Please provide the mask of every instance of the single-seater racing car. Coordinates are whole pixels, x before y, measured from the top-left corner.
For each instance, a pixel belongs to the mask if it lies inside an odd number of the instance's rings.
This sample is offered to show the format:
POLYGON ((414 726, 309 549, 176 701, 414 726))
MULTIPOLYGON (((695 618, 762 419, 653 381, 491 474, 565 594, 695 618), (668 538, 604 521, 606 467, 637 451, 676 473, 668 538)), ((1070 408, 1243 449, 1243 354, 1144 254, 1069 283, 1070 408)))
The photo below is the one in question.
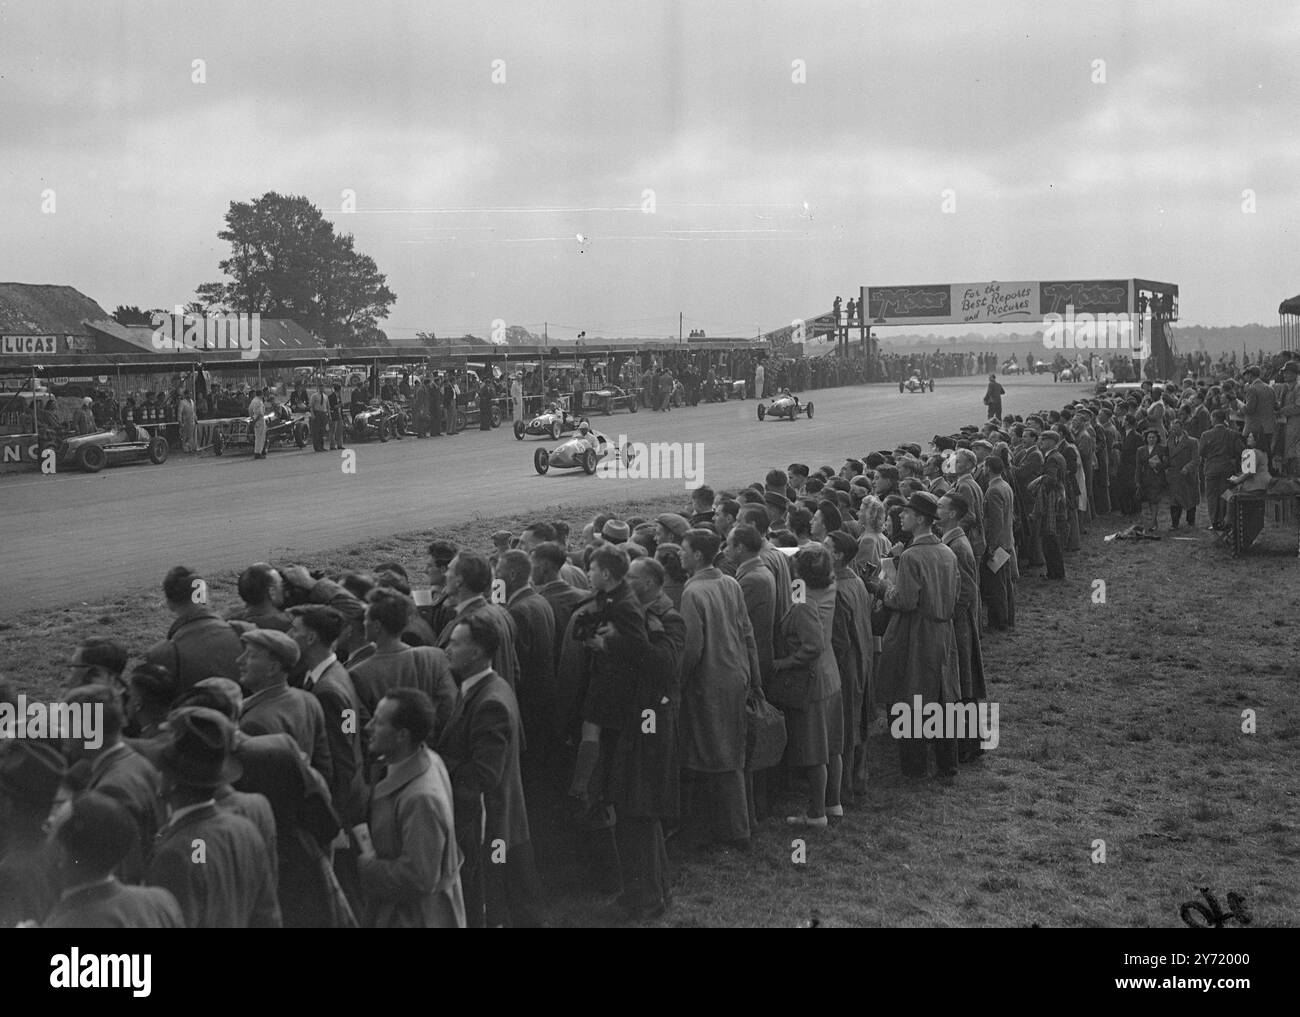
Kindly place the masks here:
POLYGON ((639 409, 636 392, 628 392, 618 386, 611 386, 600 390, 588 391, 584 394, 583 401, 584 410, 599 411, 606 415, 610 414, 613 410, 625 407, 635 414, 639 409))
POLYGON ((578 425, 578 418, 570 411, 566 400, 553 402, 542 412, 526 423, 522 420, 515 420, 513 429, 515 438, 522 441, 525 436, 548 436, 553 440, 559 440, 562 434, 575 430, 578 425))
POLYGON ((773 397, 766 405, 760 401, 757 407, 757 416, 759 421, 771 418, 794 420, 802 413, 812 420, 814 413, 814 405, 811 401, 807 403, 803 403, 787 389, 778 395, 773 397))
POLYGON ((97 473, 105 467, 140 461, 146 459, 155 464, 162 464, 168 457, 169 447, 165 438, 151 435, 147 428, 130 425, 125 427, 121 426, 84 435, 69 436, 56 444, 56 467, 73 466, 88 473, 97 473))
POLYGON ((550 450, 543 448, 535 449, 534 465, 538 474, 544 475, 552 468, 580 468, 589 475, 594 474, 600 462, 610 456, 621 459, 625 465, 630 464, 634 454, 631 446, 621 449, 609 441, 605 434, 592 430, 586 419, 579 422, 577 433, 566 441, 550 450))
POLYGON ((407 428, 407 418, 405 410, 398 402, 372 399, 364 410, 353 414, 350 433, 354 442, 376 437, 381 443, 387 441, 390 436, 400 440, 407 428))
POLYGON ((934 392, 934 382, 933 378, 925 379, 921 378, 918 372, 914 372, 904 381, 900 381, 899 386, 900 394, 904 392, 913 393, 920 392, 934 392))
MULTIPOLYGON (((303 448, 309 438, 310 428, 306 414, 295 415, 285 404, 278 404, 274 409, 264 414, 267 431, 267 448, 292 442, 297 448, 303 448)), ((255 437, 252 417, 232 418, 228 423, 214 428, 212 449, 214 455, 221 456, 227 448, 253 448, 255 437)))

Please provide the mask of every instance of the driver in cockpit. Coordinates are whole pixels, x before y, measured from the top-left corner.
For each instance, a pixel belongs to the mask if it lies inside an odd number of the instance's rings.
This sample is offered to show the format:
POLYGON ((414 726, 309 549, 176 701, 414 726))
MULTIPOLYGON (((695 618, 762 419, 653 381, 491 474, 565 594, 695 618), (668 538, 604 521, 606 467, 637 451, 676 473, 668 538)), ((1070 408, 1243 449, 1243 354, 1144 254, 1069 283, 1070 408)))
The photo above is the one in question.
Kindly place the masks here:
POLYGON ((604 456, 607 451, 607 439, 604 435, 594 431, 585 417, 578 423, 578 436, 583 442, 596 451, 599 456, 604 456))

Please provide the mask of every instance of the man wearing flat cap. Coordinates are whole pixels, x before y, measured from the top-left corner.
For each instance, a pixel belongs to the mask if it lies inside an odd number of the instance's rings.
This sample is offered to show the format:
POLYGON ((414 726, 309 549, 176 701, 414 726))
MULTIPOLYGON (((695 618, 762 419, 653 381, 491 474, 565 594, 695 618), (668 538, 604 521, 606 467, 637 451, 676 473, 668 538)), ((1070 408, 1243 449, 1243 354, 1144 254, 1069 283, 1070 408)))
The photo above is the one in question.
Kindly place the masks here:
MULTIPOLYGON (((874 578, 867 583, 868 589, 894 612, 884 635, 877 684, 879 698, 894 719, 894 704, 905 703, 910 711, 914 710, 914 696, 921 696, 923 705, 953 703, 960 700, 958 661, 953 625, 960 583, 957 557, 932 531, 938 516, 938 500, 925 491, 914 494, 899 514, 903 528, 913 538, 897 560, 897 580, 890 582, 874 578)), ((914 739, 911 727, 894 722, 890 730, 898 740, 902 770, 905 776, 921 778, 928 774, 928 739, 914 739)), ((949 780, 956 772, 957 755, 954 732, 946 731, 933 743, 940 776, 949 780)))
POLYGON ((328 783, 333 777, 331 752, 326 731, 324 711, 318 699, 310 693, 288 685, 288 675, 299 661, 300 651, 292 637, 278 630, 255 629, 240 635, 244 649, 238 660, 240 671, 240 683, 245 693, 239 724, 239 729, 252 736, 282 732, 291 735, 302 752, 309 757, 312 766, 328 783))
POLYGON ((238 780, 243 770, 232 757, 234 727, 220 712, 200 707, 184 707, 173 712, 169 719, 172 740, 161 751, 159 764, 164 776, 163 794, 171 816, 159 833, 144 882, 168 890, 178 902, 188 928, 280 928, 282 921, 266 847, 257 828, 245 817, 218 808, 214 796, 217 787, 238 780))

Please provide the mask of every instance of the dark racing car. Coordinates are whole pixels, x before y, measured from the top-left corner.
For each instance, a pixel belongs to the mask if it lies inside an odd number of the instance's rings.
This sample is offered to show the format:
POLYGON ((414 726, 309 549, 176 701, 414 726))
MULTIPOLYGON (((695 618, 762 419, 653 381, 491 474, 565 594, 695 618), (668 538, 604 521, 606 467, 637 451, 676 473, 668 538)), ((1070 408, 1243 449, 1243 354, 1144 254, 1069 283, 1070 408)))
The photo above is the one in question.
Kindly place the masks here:
POLYGON ((583 399, 583 406, 585 411, 598 412, 608 415, 615 409, 626 408, 634 414, 638 411, 638 403, 636 394, 616 386, 612 386, 607 388, 585 392, 583 399))
POLYGON ((559 440, 562 434, 575 430, 578 425, 578 418, 573 415, 564 401, 553 403, 543 412, 526 423, 522 420, 515 421, 513 431, 516 439, 523 440, 525 436, 549 437, 553 440, 559 440))
MULTIPOLYGON (((264 414, 267 427, 267 448, 292 444, 301 449, 308 441, 310 428, 306 414, 295 415, 285 405, 280 404, 273 410, 264 414)), ((221 456, 227 448, 253 449, 254 429, 251 417, 235 418, 213 430, 213 455, 221 456)))
POLYGON ((143 426, 133 431, 120 426, 115 428, 84 435, 72 436, 60 441, 55 447, 57 467, 72 466, 89 473, 97 473, 105 467, 146 460, 156 464, 165 463, 170 449, 165 438, 151 435, 143 426))
POLYGON ((407 416, 404 408, 398 402, 372 399, 366 408, 353 414, 349 432, 353 441, 360 441, 376 438, 382 443, 393 437, 401 439, 407 428, 407 416))
POLYGON ((757 407, 757 416, 760 421, 771 418, 794 420, 801 414, 805 414, 810 420, 814 416, 814 406, 812 402, 802 403, 798 398, 787 391, 773 398, 766 404, 760 402, 757 407))
POLYGON ((623 460, 624 464, 630 464, 634 454, 630 446, 621 449, 611 443, 605 434, 591 430, 586 420, 580 422, 577 434, 553 449, 539 448, 534 453, 534 464, 537 474, 545 475, 551 468, 581 468, 589 475, 594 474, 600 462, 610 456, 623 460))

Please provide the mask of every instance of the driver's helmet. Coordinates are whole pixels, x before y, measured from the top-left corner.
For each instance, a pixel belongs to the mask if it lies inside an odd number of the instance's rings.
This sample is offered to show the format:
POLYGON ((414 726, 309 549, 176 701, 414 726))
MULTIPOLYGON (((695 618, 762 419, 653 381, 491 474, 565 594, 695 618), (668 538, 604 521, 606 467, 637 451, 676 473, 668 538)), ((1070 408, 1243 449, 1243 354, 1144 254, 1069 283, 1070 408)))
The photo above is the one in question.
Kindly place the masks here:
POLYGON ((585 437, 589 435, 591 431, 590 423, 584 418, 579 423, 578 427, 579 433, 585 437))

